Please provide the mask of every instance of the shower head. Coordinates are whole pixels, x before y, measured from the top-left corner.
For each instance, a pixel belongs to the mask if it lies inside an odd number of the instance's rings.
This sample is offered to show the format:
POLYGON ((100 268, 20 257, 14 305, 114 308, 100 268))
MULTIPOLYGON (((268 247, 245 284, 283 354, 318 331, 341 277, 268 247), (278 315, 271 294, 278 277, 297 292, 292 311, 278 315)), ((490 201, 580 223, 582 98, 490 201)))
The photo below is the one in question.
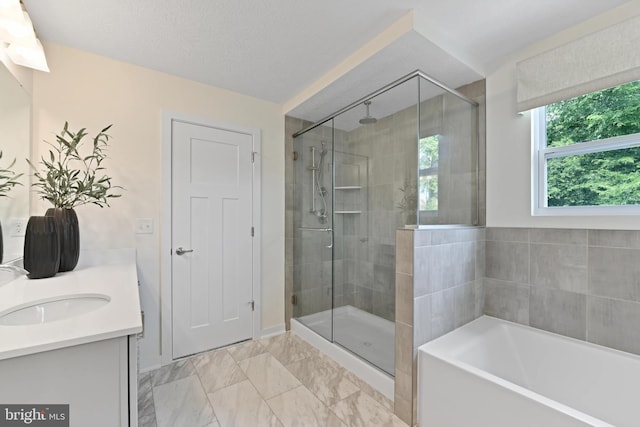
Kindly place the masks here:
POLYGON ((371 102, 372 101, 368 100, 363 102, 366 107, 366 116, 358 121, 360 124, 365 125, 372 124, 377 122, 377 119, 371 116, 370 113, 370 106, 371 102))

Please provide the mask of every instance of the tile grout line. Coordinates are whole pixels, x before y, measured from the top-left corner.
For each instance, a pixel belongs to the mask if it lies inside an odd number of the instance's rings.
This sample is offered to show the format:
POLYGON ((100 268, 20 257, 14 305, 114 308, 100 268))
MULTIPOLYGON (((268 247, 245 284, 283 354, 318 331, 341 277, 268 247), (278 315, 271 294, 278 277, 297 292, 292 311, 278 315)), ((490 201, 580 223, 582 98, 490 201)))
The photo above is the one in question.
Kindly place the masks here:
MULTIPOLYGON (((295 390, 299 387, 303 387, 320 403, 321 407, 325 409, 327 414, 331 414, 343 423, 347 423, 336 411, 337 406, 359 393, 368 397, 386 414, 393 418, 393 411, 388 409, 385 405, 380 402, 373 396, 366 392, 358 383, 354 383, 348 377, 349 371, 340 366, 335 367, 331 364, 328 365, 331 370, 338 369, 335 373, 339 378, 344 378, 350 382, 355 386, 356 390, 341 398, 335 388, 336 395, 339 399, 331 405, 326 404, 321 398, 302 382, 288 366, 284 364, 263 344, 258 340, 254 340, 265 351, 244 359, 245 360, 265 354, 272 358, 282 366, 291 375, 299 382, 298 386, 273 396, 269 399, 273 399, 285 393, 295 390)), ((275 413, 270 403, 262 394, 240 365, 240 361, 235 359, 227 348, 213 350, 216 351, 226 351, 228 356, 233 360, 235 367, 243 372, 246 378, 257 393, 260 398, 267 406, 275 418, 284 426, 282 419, 275 413)), ((301 352, 302 358, 291 363, 291 364, 316 359, 321 363, 327 363, 323 359, 323 353, 316 351, 307 351, 308 344, 301 339, 304 348, 301 352)), ((220 426, 220 421, 217 416, 215 410, 204 385, 202 377, 193 360, 189 360, 196 375, 199 383, 207 398, 207 404, 211 407, 213 418, 212 422, 217 422, 220 426)), ((153 375, 149 372, 149 380, 151 385, 150 398, 153 405, 153 414, 157 426, 157 409, 155 404, 153 379, 153 375)), ((215 391, 219 391, 236 384, 230 384, 215 391)), ((359 408, 356 408, 356 412, 360 414, 359 408)), ((294 334, 291 334, 292 337, 298 337, 294 334)), ((309 350, 315 350, 311 346, 309 350)))
POLYGON ((590 278, 589 265, 590 267, 589 258, 590 247, 589 245, 590 235, 591 231, 587 228, 586 233, 587 243, 585 248, 586 252, 585 258, 586 272, 586 282, 585 305, 585 341, 589 343, 589 310, 590 300, 589 296, 591 293, 590 278))
POLYGON ((285 425, 284 423, 276 413, 273 408, 270 404, 268 400, 264 399, 260 394, 260 396, 267 406, 276 419, 280 422, 280 424, 284 427, 285 425))
MULTIPOLYGON (((157 427, 157 417, 156 408, 153 390, 154 388, 152 380, 152 376, 153 375, 149 374, 150 388, 150 395, 151 393, 150 399, 153 406, 153 414, 154 422, 156 426, 157 427)), ((140 419, 140 414, 138 411, 138 422, 140 419)))
MULTIPOLYGON (((246 372, 239 366, 239 362, 236 362, 245 375, 249 383, 254 389, 260 398, 269 408, 274 417, 279 421, 282 426, 284 426, 284 422, 280 418, 273 409, 273 408, 269 403, 268 399, 265 398, 260 391, 253 382, 249 376, 247 376, 246 372)), ((275 357, 263 346, 266 354, 267 354, 271 357, 275 357)), ((287 390, 272 397, 273 398, 279 396, 287 392, 287 390)), ((262 353, 255 356, 248 358, 242 360, 246 360, 265 354, 262 353)), ((223 427, 225 426, 220 426, 223 427)))
MULTIPOLYGON (((332 414, 343 423, 347 423, 335 410, 335 406, 339 403, 359 392, 364 393, 362 389, 347 378, 357 389, 357 390, 345 397, 340 399, 335 403, 331 406, 327 404, 315 393, 311 390, 287 367, 291 364, 287 365, 283 365, 292 375, 298 379, 303 387, 313 395, 328 412, 332 414)), ((321 363, 327 363, 322 360, 323 354, 322 352, 314 352, 316 353, 310 351, 308 356, 294 363, 313 358, 318 360, 321 363)), ((313 348, 303 340, 305 347, 311 347, 308 349, 313 350, 313 348)), ((372 396, 371 398, 375 400, 372 396)), ((344 375, 346 376, 346 372, 344 375)))
MULTIPOLYGON (((389 414, 392 418, 394 415, 393 409, 389 409, 382 403, 378 401, 376 397, 367 392, 359 385, 348 378, 349 374, 355 375, 347 369, 337 364, 337 368, 340 370, 339 374, 345 377, 345 379, 353 384, 357 389, 357 390, 340 399, 331 406, 322 401, 317 394, 310 390, 303 384, 304 387, 308 390, 327 408, 340 420, 345 423, 349 422, 343 419, 335 410, 335 407, 341 402, 343 402, 348 399, 359 393, 368 397, 377 405, 378 405, 383 412, 389 414)), ((320 351, 311 354, 306 358, 316 358, 325 363, 327 362, 322 361, 323 357, 327 357, 320 351)), ((309 346, 309 344, 305 342, 305 346, 309 346)), ((366 382, 362 383, 366 385, 366 382)), ((293 372, 289 371, 294 375, 293 372)))
POLYGON ((157 411, 155 403, 155 396, 153 384, 151 384, 151 398, 153 406, 154 423, 156 426, 157 427, 157 411))
POLYGON ((194 362, 190 361, 192 363, 194 371, 202 389, 205 394, 208 403, 211 409, 213 416, 215 420, 218 424, 220 427, 220 423, 219 420, 212 403, 211 402, 209 397, 209 393, 207 391, 201 378, 197 368, 193 363, 194 362))
MULTIPOLYGON (((239 362, 236 361, 236 363, 243 372, 251 385, 256 391, 258 395, 262 400, 269 408, 274 417, 279 421, 282 426, 286 426, 280 417, 276 413, 273 408, 269 402, 270 399, 273 399, 299 387, 299 385, 291 389, 282 392, 275 395, 268 399, 263 395, 243 369, 239 366, 239 362)), ((246 360, 266 354, 270 356, 284 367, 300 384, 302 386, 306 388, 298 378, 290 372, 282 362, 269 351, 269 349, 259 341, 255 341, 262 346, 265 352, 245 359, 246 360)))
MULTIPOLYGON (((321 402, 326 407, 333 412, 337 416, 341 419, 331 406, 327 404, 321 399, 319 395, 308 388, 295 374, 287 367, 292 364, 283 366, 295 377, 299 380, 301 384, 321 402)), ((338 403, 359 392, 364 392, 361 387, 360 387, 347 378, 346 379, 347 374, 339 372, 338 374, 343 378, 353 384, 357 390, 338 400, 333 406, 334 406, 338 403)), ((322 360, 322 354, 309 356, 308 358, 313 358, 317 359, 321 363, 326 363, 328 366, 328 362, 322 360)), ((339 369, 346 370, 345 368, 339 367, 339 369)))

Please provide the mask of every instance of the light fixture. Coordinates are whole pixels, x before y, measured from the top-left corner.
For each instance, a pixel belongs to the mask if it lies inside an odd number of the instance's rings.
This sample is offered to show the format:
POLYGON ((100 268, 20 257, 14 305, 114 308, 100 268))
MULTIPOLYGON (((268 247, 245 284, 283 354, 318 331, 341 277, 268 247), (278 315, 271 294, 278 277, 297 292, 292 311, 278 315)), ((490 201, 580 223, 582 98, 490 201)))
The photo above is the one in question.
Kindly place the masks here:
POLYGON ((0 41, 7 43, 11 43, 16 42, 19 38, 28 37, 33 31, 32 23, 27 14, 23 10, 18 0, 0 0, 0 41))
POLYGON ((0 0, 0 43, 0 49, 6 49, 7 56, 16 64, 41 71, 49 72, 49 70, 43 48, 41 43, 36 37, 32 22, 27 12, 23 10, 20 0, 0 0), (5 42, 10 46, 4 47, 5 42))
POLYGON ((7 50, 7 54, 9 57, 15 64, 31 68, 36 70, 48 72, 50 71, 48 67, 43 47, 40 41, 34 37, 32 43, 26 44, 20 44, 16 43, 10 44, 7 50))

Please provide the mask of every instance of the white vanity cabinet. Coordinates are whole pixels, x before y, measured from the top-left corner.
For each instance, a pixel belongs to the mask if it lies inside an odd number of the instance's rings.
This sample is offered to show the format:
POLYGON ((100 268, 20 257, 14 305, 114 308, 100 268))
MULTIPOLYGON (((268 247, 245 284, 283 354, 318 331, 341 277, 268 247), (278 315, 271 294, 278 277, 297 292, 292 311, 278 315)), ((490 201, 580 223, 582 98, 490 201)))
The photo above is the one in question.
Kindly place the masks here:
POLYGON ((70 426, 84 427, 89 426, 96 427, 137 426, 137 404, 136 400, 137 380, 135 336, 125 336, 13 358, 0 361, 0 403, 5 404, 69 404, 70 426))
POLYGON ((122 254, 100 253, 103 263, 108 254, 109 263, 100 265, 80 264, 73 272, 61 273, 49 279, 29 280, 24 276, 0 286, 0 404, 69 404, 70 427, 114 427, 137 426, 137 357, 136 334, 142 331, 135 254, 134 250, 126 250, 122 254), (21 307, 31 306, 35 303, 68 299, 78 295, 100 295, 109 302, 92 311, 40 323, 11 324, 1 318, 21 307))

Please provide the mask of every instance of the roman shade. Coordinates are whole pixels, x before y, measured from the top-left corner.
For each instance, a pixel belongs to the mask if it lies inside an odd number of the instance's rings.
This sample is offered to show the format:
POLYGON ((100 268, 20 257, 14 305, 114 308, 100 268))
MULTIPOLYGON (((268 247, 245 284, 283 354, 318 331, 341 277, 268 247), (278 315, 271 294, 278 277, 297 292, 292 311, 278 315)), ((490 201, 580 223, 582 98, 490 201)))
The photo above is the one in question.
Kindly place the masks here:
POLYGON ((640 17, 636 16, 620 23, 517 63, 517 111, 524 111, 573 97, 640 79, 640 17))

